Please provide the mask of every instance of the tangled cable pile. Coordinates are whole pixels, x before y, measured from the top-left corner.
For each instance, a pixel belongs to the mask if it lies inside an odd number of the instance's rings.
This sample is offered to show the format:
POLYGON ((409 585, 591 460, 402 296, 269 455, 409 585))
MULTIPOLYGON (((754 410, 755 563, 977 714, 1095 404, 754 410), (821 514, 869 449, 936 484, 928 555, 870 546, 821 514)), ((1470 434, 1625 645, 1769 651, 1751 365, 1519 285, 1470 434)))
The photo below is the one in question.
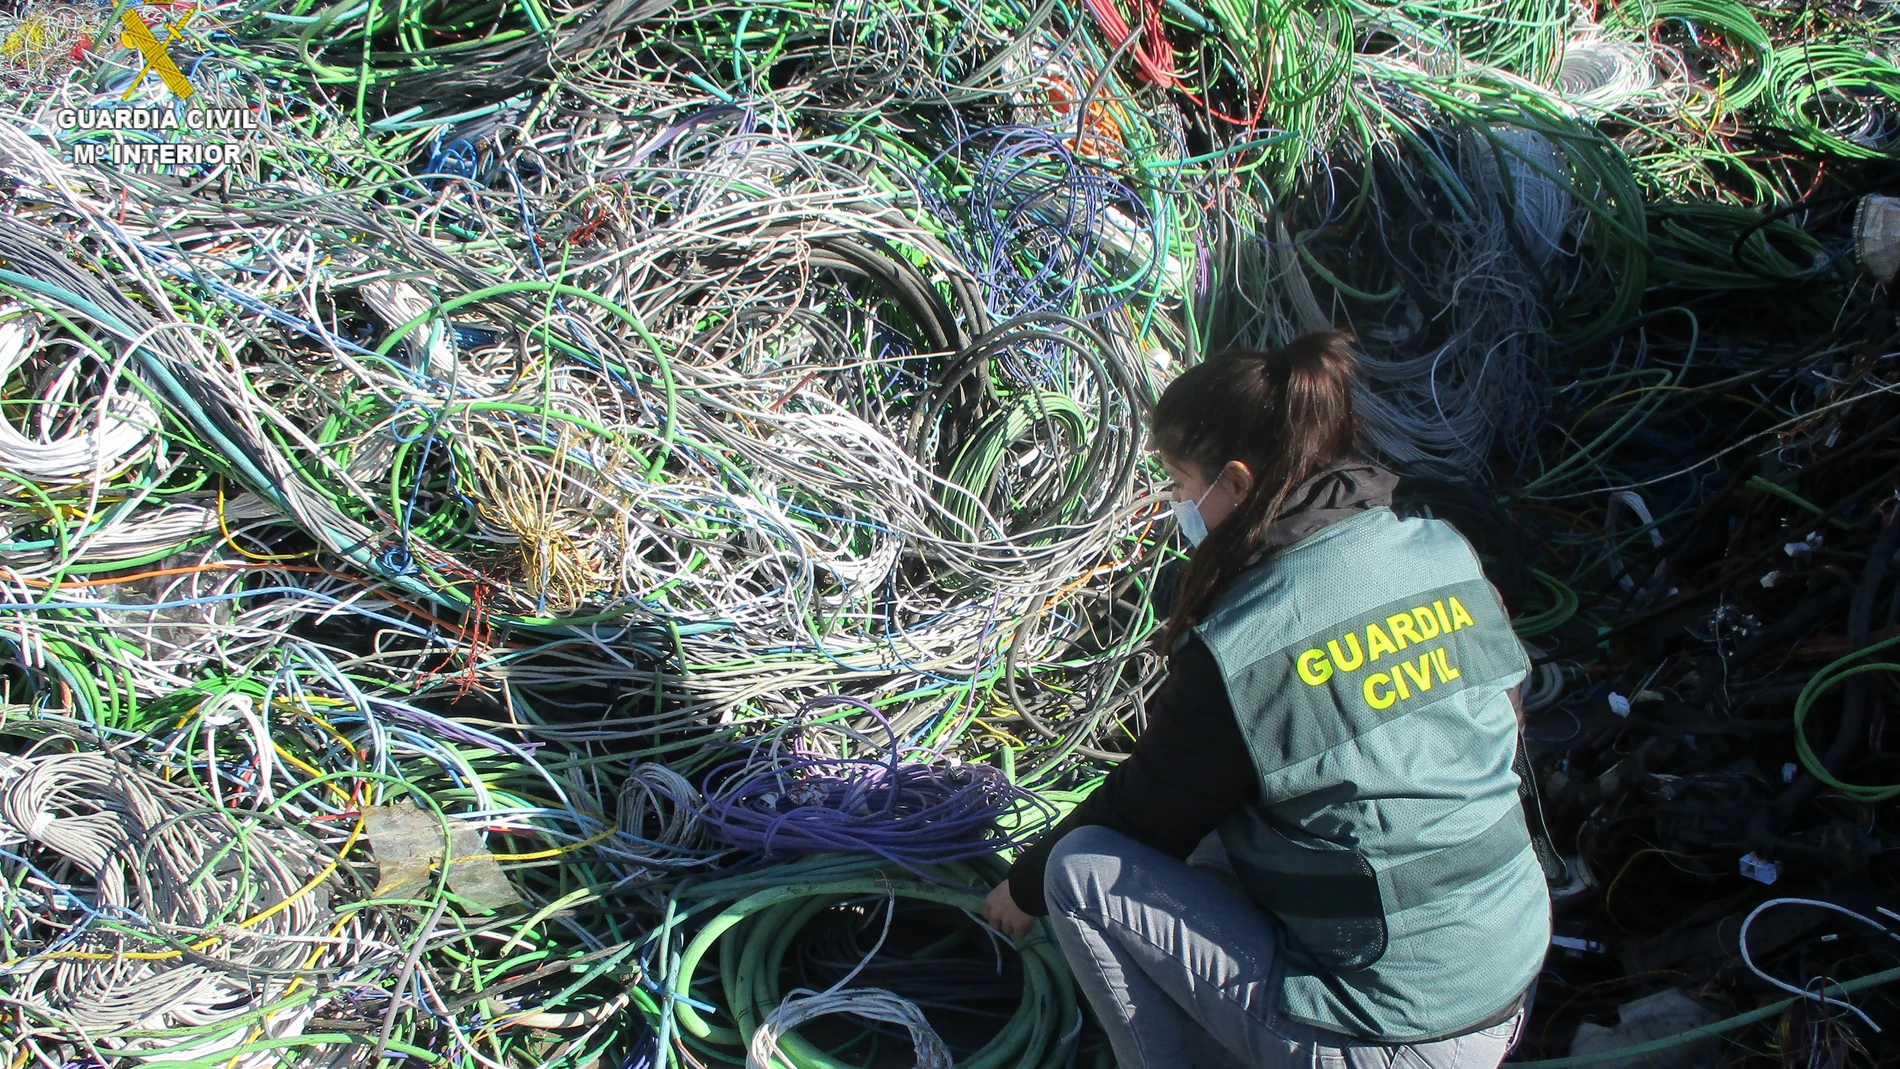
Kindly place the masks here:
POLYGON ((1367 448, 1406 475, 1406 506, 1450 518, 1478 543, 1536 655, 1530 731, 1554 829, 1573 866, 1558 925, 1579 957, 1553 959, 1528 1055, 1548 1056, 1632 999, 1675 987, 1743 1016, 1729 1061, 1881 1061, 1882 997, 1820 992, 1825 982, 1873 984, 1892 964, 1875 899, 1895 891, 1884 731, 1895 624, 1895 270, 1900 268, 1900 14, 1875 0, 1253 0, 1087 1, 388 0, 107 7, 35 0, 0 10, 0 1012, 0 1065, 650 1066, 874 1064, 890 1046, 929 1064, 1050 1067, 1103 1060, 1053 944, 1004 945, 970 917, 1002 863, 1126 753, 1159 675, 1152 596, 1181 549, 1161 523, 1163 477, 1144 452, 1144 413, 1176 369, 1226 345, 1273 345, 1321 325, 1352 327, 1366 356, 1367 448), (1840 908, 1863 920, 1822 945, 1802 938, 1840 908))
MULTIPOLYGON (((240 829, 194 795, 152 775, 117 765, 104 753, 75 751, 7 760, 4 808, 11 838, 44 847, 89 884, 92 901, 23 860, 29 878, 21 891, 45 914, 75 916, 14 978, 36 1017, 71 1020, 83 1035, 148 1029, 166 1020, 213 1026, 250 1011, 251 984, 234 984, 236 975, 267 976, 266 997, 274 1002, 308 956, 301 939, 313 936, 331 914, 324 895, 298 893, 303 884, 320 885, 324 875, 310 875, 315 853, 290 826, 240 829)), ((138 1038, 126 1049, 145 1053, 163 1045, 138 1038)))

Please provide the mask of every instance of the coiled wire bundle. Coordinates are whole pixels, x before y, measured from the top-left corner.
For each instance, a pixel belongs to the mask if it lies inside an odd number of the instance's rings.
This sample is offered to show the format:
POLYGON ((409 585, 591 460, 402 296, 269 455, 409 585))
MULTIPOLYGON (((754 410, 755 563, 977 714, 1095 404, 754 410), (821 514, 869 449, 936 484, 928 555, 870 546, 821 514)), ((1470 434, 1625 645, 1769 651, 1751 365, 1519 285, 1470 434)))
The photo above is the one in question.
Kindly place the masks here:
MULTIPOLYGON (((29 924, 9 928, 7 958, 27 960, 8 969, 9 1006, 30 1036, 52 1037, 96 1058, 161 1054, 183 1060, 229 1053, 260 1037, 296 1036, 307 1024, 310 1008, 285 1004, 288 991, 311 968, 312 944, 331 932, 335 864, 322 865, 322 851, 288 822, 252 814, 228 816, 199 797, 101 751, 66 750, 56 734, 17 758, 0 754, 0 848, 27 879, 11 892, 10 914, 25 908, 29 924), (255 1025, 254 1033, 220 1027, 233 1020, 255 1025), (279 1007, 259 1019, 258 1004, 279 1007)), ((261 753, 259 778, 268 781, 270 754, 261 753)))
POLYGON ((915 871, 926 865, 986 857, 1018 840, 990 840, 999 817, 1018 806, 1034 806, 1037 799, 1005 782, 1002 772, 987 766, 947 761, 941 754, 906 753, 889 722, 871 706, 851 698, 807 703, 795 720, 775 732, 743 759, 715 766, 707 775, 702 820, 722 842, 772 858, 817 853, 871 853, 915 871), (836 706, 856 707, 876 719, 890 741, 882 747, 838 721, 828 726, 837 739, 828 747, 822 737, 806 742, 825 719, 807 723, 807 717, 836 706), (855 756, 848 751, 866 749, 879 756, 855 756))

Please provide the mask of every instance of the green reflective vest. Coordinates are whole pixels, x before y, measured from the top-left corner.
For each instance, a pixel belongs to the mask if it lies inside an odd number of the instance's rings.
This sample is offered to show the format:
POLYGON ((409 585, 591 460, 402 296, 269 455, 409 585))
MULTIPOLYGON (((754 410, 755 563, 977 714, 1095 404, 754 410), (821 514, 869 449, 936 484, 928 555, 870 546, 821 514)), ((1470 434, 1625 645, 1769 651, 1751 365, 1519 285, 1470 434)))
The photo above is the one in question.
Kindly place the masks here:
POLYGON ((1444 521, 1400 518, 1379 507, 1322 530, 1240 574, 1195 629, 1217 661, 1260 782, 1259 802, 1226 819, 1219 832, 1247 894, 1280 920, 1289 938, 1281 994, 1284 1015, 1315 1026, 1388 1042, 1408 1042, 1457 1034, 1502 1012, 1536 978, 1550 938, 1550 908, 1544 875, 1532 848, 1512 768, 1518 724, 1507 692, 1525 677, 1529 664, 1468 543, 1444 521))

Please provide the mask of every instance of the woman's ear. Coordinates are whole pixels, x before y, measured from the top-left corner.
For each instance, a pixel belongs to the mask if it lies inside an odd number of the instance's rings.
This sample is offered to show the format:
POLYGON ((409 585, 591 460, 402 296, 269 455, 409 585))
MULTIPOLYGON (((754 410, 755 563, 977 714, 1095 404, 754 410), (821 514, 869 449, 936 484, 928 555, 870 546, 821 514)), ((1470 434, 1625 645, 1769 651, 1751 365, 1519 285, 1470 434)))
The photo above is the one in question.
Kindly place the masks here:
POLYGON ((1228 483, 1234 492, 1237 502, 1245 500, 1252 491, 1255 481, 1255 475, 1244 461, 1233 460, 1228 462, 1220 473, 1219 480, 1228 483))

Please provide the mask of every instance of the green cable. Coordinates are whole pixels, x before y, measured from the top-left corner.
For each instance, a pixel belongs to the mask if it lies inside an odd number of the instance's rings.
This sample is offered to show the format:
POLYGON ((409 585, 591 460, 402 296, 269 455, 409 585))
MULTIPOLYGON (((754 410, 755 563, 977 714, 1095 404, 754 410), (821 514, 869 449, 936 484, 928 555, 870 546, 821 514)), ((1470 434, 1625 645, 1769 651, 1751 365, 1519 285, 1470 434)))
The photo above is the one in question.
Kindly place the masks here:
POLYGON ((1843 530, 1852 530, 1852 525, 1808 501, 1787 488, 1758 475, 1750 477, 1744 485, 1767 493, 1793 504, 1816 516, 1828 519, 1831 524, 1843 530))
MULTIPOLYGON (((855 895, 889 895, 947 905, 973 912, 981 909, 981 895, 920 884, 871 878, 794 882, 752 893, 718 912, 689 943, 673 968, 669 989, 678 1021, 687 1034, 727 1046, 738 1046, 750 1038, 745 1028, 757 1011, 775 1004, 777 966, 797 929, 795 925, 762 923, 779 907, 797 911, 784 916, 811 916, 830 903, 855 895), (721 945, 739 1028, 727 1028, 707 1022, 688 1002, 685 988, 708 951, 736 928, 757 917, 740 947, 721 945), (744 994, 754 995, 750 1012, 744 994)), ((1047 1024, 1045 1007, 1067 995, 1067 1017, 1078 1012, 1059 956, 1044 938, 1024 943, 1025 999, 1009 1025, 973 1058, 959 1064, 968 1069, 1001 1069, 1005 1066, 1051 1064, 1046 1043, 1053 1038, 1065 1050, 1069 1041, 1035 1032, 1047 1024)), ((790 1033, 781 1038, 781 1046, 796 1069, 845 1069, 845 1064, 790 1033)))
POLYGON ((1812 998, 1791 997, 1715 1022, 1651 1041, 1561 1058, 1503 1063, 1518 1069, 1573 1069, 1615 1061, 1634 1060, 1665 1051, 1699 1039, 1713 1038, 1753 1023, 1770 1019, 1801 1003, 1824 997, 1839 998, 1848 994, 1900 980, 1900 968, 1894 968, 1846 982, 1825 981, 1812 998))
POLYGON ((1567 584, 1538 568, 1532 567, 1527 571, 1535 581, 1554 597, 1551 607, 1535 614, 1513 618, 1512 625, 1515 633, 1524 638, 1534 638, 1553 632, 1575 617, 1580 604, 1579 596, 1567 584))
POLYGON ((1900 785, 1865 786, 1846 783, 1829 771, 1813 749, 1805 730, 1805 723, 1816 702, 1823 693, 1853 677, 1876 672, 1900 673, 1900 664, 1884 661, 1853 665, 1853 663, 1880 651, 1900 646, 1900 635, 1876 643, 1838 659, 1823 668, 1807 681, 1796 700, 1793 716, 1797 756, 1804 768, 1818 780, 1856 802, 1877 804, 1900 796, 1900 785))

